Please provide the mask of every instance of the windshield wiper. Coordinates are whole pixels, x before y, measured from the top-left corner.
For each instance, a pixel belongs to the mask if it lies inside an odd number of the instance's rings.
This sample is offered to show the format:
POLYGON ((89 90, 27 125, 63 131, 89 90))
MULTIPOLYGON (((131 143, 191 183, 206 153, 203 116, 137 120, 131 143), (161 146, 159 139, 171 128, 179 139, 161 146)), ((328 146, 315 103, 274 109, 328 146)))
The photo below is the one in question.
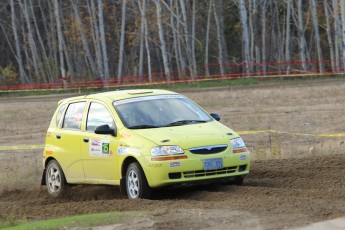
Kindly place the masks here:
POLYGON ((161 126, 147 125, 134 125, 127 128, 130 129, 143 129, 154 128, 158 128, 161 126))
POLYGON ((177 121, 170 123, 166 125, 167 127, 170 126, 176 126, 188 124, 199 123, 205 123, 208 121, 202 120, 181 120, 177 121))

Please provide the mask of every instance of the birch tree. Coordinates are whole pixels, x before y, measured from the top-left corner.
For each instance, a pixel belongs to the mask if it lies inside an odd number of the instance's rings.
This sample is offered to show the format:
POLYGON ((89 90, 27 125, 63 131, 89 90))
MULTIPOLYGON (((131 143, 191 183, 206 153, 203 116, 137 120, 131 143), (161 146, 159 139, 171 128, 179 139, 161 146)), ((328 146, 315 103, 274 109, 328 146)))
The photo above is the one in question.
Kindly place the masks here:
POLYGON ((323 60, 321 46, 320 40, 319 25, 317 15, 317 9, 316 0, 311 0, 311 8, 313 21, 314 33, 315 41, 319 63, 319 71, 320 73, 324 72, 323 60))
POLYGON ((267 4, 267 0, 262 0, 261 5, 261 24, 262 28, 261 37, 261 56, 262 56, 261 60, 263 63, 262 62, 262 67, 263 75, 266 76, 267 65, 266 64, 266 27, 266 14, 267 4))
POLYGON ((108 85, 109 74, 108 63, 107 51, 106 44, 105 31, 104 27, 103 8, 103 2, 102 0, 98 0, 98 10, 99 26, 101 42, 102 52, 103 67, 102 78, 105 82, 105 87, 109 86, 108 85))
POLYGON ((245 64, 245 71, 248 75, 250 71, 249 63, 250 64, 251 63, 249 47, 249 38, 247 22, 247 12, 245 2, 244 0, 239 0, 240 19, 242 31, 242 39, 244 56, 245 64))
POLYGON ((187 56, 188 64, 189 69, 193 79, 196 75, 196 67, 194 67, 194 62, 192 52, 193 52, 191 42, 191 38, 188 27, 188 22, 187 13, 186 9, 185 0, 180 0, 181 11, 182 15, 183 23, 182 22, 184 32, 185 44, 187 56))
POLYGON ((60 63, 61 79, 62 77, 64 87, 67 87, 66 74, 63 49, 63 37, 61 29, 60 17, 59 12, 58 1, 53 1, 54 5, 54 12, 57 29, 58 39, 58 45, 60 62, 59 65, 60 63))
POLYGON ((328 43, 331 61, 332 70, 334 73, 335 69, 335 60, 334 62, 335 56, 334 51, 333 40, 331 32, 331 27, 329 11, 330 12, 328 1, 329 0, 323 0, 324 9, 326 24, 326 30, 328 43))
POLYGON ((122 73, 124 54, 125 33, 126 15, 126 4, 127 0, 123 0, 122 3, 122 8, 121 33, 119 50, 119 54, 118 71, 117 78, 119 83, 121 83, 122 79, 122 73))
POLYGON ((71 2, 74 13, 75 19, 77 23, 79 30, 80 36, 83 46, 84 51, 86 56, 86 58, 91 69, 92 74, 95 75, 97 72, 95 63, 92 57, 91 51, 89 45, 85 32, 84 26, 81 19, 78 7, 75 1, 76 0, 70 0, 71 2))
POLYGON ((291 35, 291 27, 290 23, 291 19, 291 4, 292 0, 287 0, 286 13, 286 28, 285 45, 285 62, 287 62, 287 65, 286 74, 288 74, 290 73, 291 65, 290 66, 291 58, 291 52, 290 54, 291 45, 290 41, 291 35))
POLYGON ((37 48, 36 44, 33 33, 34 34, 31 24, 31 20, 28 7, 28 1, 21 2, 22 0, 17 1, 19 2, 20 7, 25 19, 27 32, 28 41, 31 53, 33 64, 35 76, 36 77, 44 81, 45 83, 46 79, 45 78, 41 79, 42 76, 40 70, 39 63, 41 62, 39 57, 37 48))
POLYGON ((16 22, 16 17, 15 12, 16 12, 14 4, 14 0, 10 0, 11 12, 11 20, 13 33, 15 42, 16 58, 16 59, 18 63, 20 78, 20 80, 22 84, 26 84, 30 83, 30 81, 27 76, 24 70, 23 61, 23 59, 21 53, 20 47, 18 34, 16 22))
POLYGON ((299 52, 301 60, 301 65, 303 70, 306 71, 307 71, 306 58, 306 42, 304 33, 303 18, 302 4, 302 0, 298 0, 297 5, 297 9, 298 13, 297 18, 298 24, 298 28, 299 46, 299 52))
POLYGON ((162 11, 161 7, 160 0, 155 0, 157 16, 157 22, 159 35, 161 51, 162 53, 163 62, 165 75, 166 75, 166 80, 169 82, 171 80, 169 63, 168 59, 168 55, 166 45, 163 28, 162 21, 162 15, 161 11, 162 11))
POLYGON ((341 42, 340 21, 338 11, 338 0, 332 0, 333 8, 334 26, 334 46, 336 71, 339 71, 340 59, 340 48, 341 42))
POLYGON ((209 2, 207 18, 206 29, 205 47, 205 55, 204 59, 205 71, 205 75, 208 79, 210 73, 209 72, 209 45, 210 27, 211 15, 213 2, 211 1, 209 2))
POLYGON ((345 62, 345 0, 340 0, 341 2, 341 11, 342 27, 342 60, 343 58, 342 62, 343 70, 344 72, 345 62))

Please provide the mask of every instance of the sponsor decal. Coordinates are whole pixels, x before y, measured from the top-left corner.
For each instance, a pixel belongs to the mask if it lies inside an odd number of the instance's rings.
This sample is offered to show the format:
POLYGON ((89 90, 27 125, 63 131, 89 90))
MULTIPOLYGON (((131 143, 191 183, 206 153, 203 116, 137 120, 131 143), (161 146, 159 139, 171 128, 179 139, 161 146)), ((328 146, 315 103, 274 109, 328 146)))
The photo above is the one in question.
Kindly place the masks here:
POLYGON ((181 162, 170 162, 170 167, 180 167, 181 166, 181 162))
POLYGON ((122 137, 127 139, 131 137, 131 134, 125 132, 121 132, 120 134, 121 136, 122 137))
POLYGON ((241 155, 240 158, 240 160, 246 160, 247 158, 247 156, 245 155, 241 155))
POLYGON ((51 150, 46 150, 46 155, 53 155, 53 151, 51 150))
POLYGON ((120 145, 117 150, 117 154, 120 155, 130 155, 139 156, 141 152, 141 149, 137 148, 138 147, 126 146, 120 145))
POLYGON ((89 143, 89 154, 90 156, 105 157, 110 156, 112 155, 112 151, 110 151, 109 146, 110 148, 109 141, 110 140, 102 139, 103 140, 95 139, 91 139, 89 143))
POLYGON ((102 141, 98 140, 92 139, 91 142, 90 142, 92 146, 100 146, 101 142, 102 141))

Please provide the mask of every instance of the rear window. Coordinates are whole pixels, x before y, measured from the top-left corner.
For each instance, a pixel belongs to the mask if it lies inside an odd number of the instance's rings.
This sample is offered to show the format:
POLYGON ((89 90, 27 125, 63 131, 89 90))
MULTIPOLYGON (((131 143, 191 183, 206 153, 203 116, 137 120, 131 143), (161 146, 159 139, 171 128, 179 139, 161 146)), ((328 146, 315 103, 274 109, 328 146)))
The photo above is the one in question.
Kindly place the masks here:
POLYGON ((68 106, 64 119, 62 128, 73 129, 81 129, 81 126, 83 114, 86 103, 87 102, 75 102, 77 103, 72 103, 68 106))

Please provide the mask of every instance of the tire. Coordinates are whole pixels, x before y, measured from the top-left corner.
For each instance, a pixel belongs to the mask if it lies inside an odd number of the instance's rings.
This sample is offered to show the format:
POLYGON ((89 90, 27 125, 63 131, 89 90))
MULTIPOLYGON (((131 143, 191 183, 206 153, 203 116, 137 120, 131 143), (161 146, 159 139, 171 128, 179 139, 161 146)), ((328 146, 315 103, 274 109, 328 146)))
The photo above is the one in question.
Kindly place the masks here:
POLYGON ((239 186, 243 185, 245 177, 246 176, 242 175, 240 176, 236 176, 229 179, 226 184, 229 185, 235 185, 239 186))
POLYGON ((56 160, 51 160, 46 167, 45 180, 48 192, 51 196, 56 197, 60 197, 65 194, 67 189, 67 185, 65 177, 63 171, 60 166, 56 160))
POLYGON ((239 186, 243 185, 245 176, 236 176, 234 182, 234 184, 239 186))
POLYGON ((126 176, 126 189, 127 195, 129 199, 147 199, 151 198, 152 192, 152 191, 148 184, 147 180, 143 171, 140 165, 136 162, 134 162, 129 165, 127 169, 126 176))

